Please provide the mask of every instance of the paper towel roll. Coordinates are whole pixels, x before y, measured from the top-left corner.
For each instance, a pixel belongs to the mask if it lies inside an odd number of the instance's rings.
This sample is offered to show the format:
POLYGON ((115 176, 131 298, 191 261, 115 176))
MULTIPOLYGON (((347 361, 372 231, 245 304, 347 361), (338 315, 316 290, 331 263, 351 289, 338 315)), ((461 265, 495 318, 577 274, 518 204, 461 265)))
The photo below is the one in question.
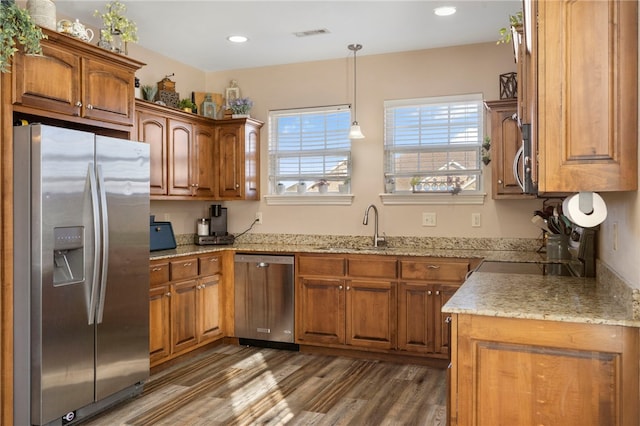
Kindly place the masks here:
POLYGON ((605 202, 599 194, 593 192, 593 211, 589 214, 582 212, 579 207, 579 194, 575 194, 568 197, 563 201, 563 214, 572 222, 579 226, 587 228, 596 226, 604 222, 607 216, 607 208, 605 202))

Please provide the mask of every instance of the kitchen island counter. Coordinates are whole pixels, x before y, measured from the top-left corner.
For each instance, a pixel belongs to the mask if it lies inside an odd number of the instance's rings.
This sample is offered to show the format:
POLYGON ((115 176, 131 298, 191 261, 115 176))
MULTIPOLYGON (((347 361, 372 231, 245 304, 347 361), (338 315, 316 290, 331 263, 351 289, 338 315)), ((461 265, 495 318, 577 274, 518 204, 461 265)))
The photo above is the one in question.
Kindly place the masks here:
POLYGON ((640 327, 640 319, 634 319, 628 302, 613 295, 607 286, 597 282, 595 278, 579 278, 547 275, 511 274, 476 272, 471 275, 443 308, 443 312, 457 314, 466 314, 509 318, 530 319, 595 324, 618 325, 633 327, 640 327))

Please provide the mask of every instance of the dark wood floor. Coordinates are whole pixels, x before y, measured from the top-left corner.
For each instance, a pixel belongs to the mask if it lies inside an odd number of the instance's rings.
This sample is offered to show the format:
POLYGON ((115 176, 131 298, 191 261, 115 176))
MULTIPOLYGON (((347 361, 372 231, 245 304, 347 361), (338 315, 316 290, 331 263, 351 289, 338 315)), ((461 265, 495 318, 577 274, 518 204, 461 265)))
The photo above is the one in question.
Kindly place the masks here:
POLYGON ((152 375, 149 380, 142 395, 83 423, 83 426, 142 425, 284 425, 444 425, 446 421, 446 371, 424 366, 310 354, 272 349, 227 345, 222 345, 152 375))

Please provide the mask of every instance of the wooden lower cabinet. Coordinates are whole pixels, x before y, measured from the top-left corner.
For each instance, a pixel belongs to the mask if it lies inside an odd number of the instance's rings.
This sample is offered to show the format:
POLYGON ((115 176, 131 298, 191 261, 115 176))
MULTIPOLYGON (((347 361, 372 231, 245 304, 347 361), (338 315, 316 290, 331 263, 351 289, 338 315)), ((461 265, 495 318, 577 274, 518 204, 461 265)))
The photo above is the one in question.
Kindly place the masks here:
POLYGON ((224 337, 221 286, 221 272, 219 255, 196 258, 179 258, 168 262, 164 261, 152 262, 150 266, 151 273, 150 304, 150 362, 153 366, 220 338, 224 337))
POLYGON ((458 289, 463 282, 471 264, 465 259, 428 258, 404 258, 399 261, 400 271, 400 280, 398 292, 398 349, 402 351, 426 354, 438 358, 447 358, 449 353, 449 332, 448 315, 441 312, 442 307, 458 289))
POLYGON ((396 327, 396 283, 384 281, 362 280, 349 280, 345 289, 346 295, 345 323, 346 337, 346 345, 368 348, 387 349, 395 349, 396 327))
POLYGON ((368 348, 391 349, 395 346, 395 283, 372 281, 356 280, 300 278, 297 294, 297 341, 304 344, 347 345, 368 348))
POLYGON ((404 351, 441 355, 446 358, 449 353, 449 346, 448 315, 441 312, 441 308, 459 288, 460 284, 438 284, 401 282, 399 285, 398 296, 398 349, 404 351))
POLYGON ((348 255, 344 256, 307 254, 297 256, 296 305, 296 342, 302 344, 378 350, 413 355, 427 355, 434 358, 446 359, 449 352, 449 335, 447 317, 440 310, 461 284, 469 268, 469 261, 465 259, 437 259, 414 257, 408 258, 392 256, 362 255, 348 255))
POLYGON ((639 353, 640 335, 637 328, 618 326, 490 317, 458 314, 452 316, 453 333, 457 338, 453 345, 450 394, 451 406, 451 425, 549 425, 578 426, 602 425, 637 426, 639 415, 639 353))

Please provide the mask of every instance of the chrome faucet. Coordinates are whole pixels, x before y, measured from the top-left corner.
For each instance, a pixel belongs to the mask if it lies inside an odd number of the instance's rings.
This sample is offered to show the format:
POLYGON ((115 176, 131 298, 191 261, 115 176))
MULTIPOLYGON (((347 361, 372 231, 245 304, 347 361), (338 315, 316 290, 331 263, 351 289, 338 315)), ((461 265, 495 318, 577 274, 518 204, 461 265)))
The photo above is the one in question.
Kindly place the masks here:
POLYGON ((368 220, 369 210, 373 208, 374 212, 374 234, 373 239, 374 247, 384 246, 386 243, 385 236, 379 236, 378 231, 378 211, 375 205, 371 204, 367 208, 364 215, 363 222, 364 225, 368 225, 368 220))

